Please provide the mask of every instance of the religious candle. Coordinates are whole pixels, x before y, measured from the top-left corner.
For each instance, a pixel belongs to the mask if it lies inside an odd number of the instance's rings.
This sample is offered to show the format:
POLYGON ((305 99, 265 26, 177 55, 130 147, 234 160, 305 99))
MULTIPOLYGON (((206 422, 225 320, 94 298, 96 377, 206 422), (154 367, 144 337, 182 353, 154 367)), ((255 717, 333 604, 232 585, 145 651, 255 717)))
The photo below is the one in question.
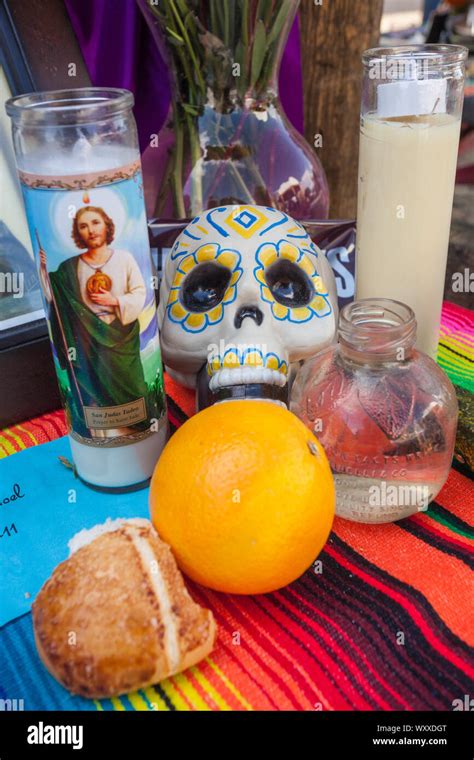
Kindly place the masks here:
POLYGON ((356 298, 385 297, 408 304, 415 313, 418 326, 417 348, 436 358, 444 286, 463 98, 464 64, 468 51, 461 46, 427 44, 368 50, 363 56, 364 72, 360 135, 356 272, 356 298))
POLYGON ((147 483, 167 437, 166 409, 156 313, 154 279, 149 249, 137 133, 132 111, 133 95, 126 90, 89 88, 23 95, 7 101, 6 108, 12 122, 15 151, 32 244, 35 251, 60 391, 66 413, 72 456, 79 477, 93 487, 108 490, 140 488, 147 483))

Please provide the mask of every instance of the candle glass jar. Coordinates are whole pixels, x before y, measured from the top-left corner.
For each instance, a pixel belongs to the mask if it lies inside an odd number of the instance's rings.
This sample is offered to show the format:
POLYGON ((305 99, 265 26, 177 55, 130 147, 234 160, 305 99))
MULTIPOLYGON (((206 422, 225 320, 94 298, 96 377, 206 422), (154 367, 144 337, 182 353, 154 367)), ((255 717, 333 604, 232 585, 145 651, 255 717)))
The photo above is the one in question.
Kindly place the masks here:
POLYGON ((364 74, 361 106, 356 271, 356 298, 381 297, 392 298, 406 303, 414 310, 418 325, 417 347, 435 359, 437 352, 462 109, 464 85, 464 69, 468 50, 462 46, 425 44, 367 50, 363 56, 364 74))
POLYGON ((139 488, 148 482, 166 439, 167 425, 155 300, 155 282, 150 255, 136 126, 132 112, 133 95, 127 90, 90 88, 37 93, 11 98, 5 107, 12 120, 13 139, 20 179, 52 343, 53 355, 68 426, 72 455, 78 475, 91 486, 107 490, 139 488))
POLYGON ((402 303, 387 299, 364 299, 347 305, 341 311, 338 330, 339 342, 305 363, 298 373, 292 389, 290 408, 317 436, 324 447, 334 475, 336 490, 336 514, 356 522, 379 523, 397 520, 426 509, 447 479, 453 455, 457 418, 457 401, 452 382, 431 358, 415 349, 416 323, 413 311, 402 303))

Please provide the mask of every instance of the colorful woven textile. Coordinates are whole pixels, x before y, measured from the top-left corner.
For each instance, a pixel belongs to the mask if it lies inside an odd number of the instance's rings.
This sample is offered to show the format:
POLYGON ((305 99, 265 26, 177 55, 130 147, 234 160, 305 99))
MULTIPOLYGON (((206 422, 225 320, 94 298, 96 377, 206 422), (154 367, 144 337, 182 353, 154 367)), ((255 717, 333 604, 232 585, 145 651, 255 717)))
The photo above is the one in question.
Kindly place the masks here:
POLYGON ((438 352, 438 362, 454 383, 474 394, 474 312, 447 302, 444 303, 439 347, 438 352))
MULTIPOLYGON (((191 583, 187 584, 196 600, 212 609, 220 629, 215 651, 202 663, 153 687, 121 698, 94 702, 71 696, 46 673, 35 652, 29 613, 9 623, 0 630, 0 697, 24 698, 26 709, 205 710, 386 710, 401 709, 452 710, 454 700, 473 693, 474 661, 473 655, 474 631, 472 548, 474 513, 474 486, 463 469, 453 469, 444 488, 427 512, 391 525, 366 526, 336 519, 334 529, 322 555, 322 573, 309 570, 301 579, 276 593, 250 597, 217 594, 191 583)), ((467 388, 472 381, 468 368, 472 350, 473 314, 449 305, 444 308, 440 363, 457 383, 467 388)), ((0 457, 65 434, 64 413, 56 412, 0 432, 0 457)), ((194 410, 194 394, 167 380, 170 423, 178 427, 194 410)))

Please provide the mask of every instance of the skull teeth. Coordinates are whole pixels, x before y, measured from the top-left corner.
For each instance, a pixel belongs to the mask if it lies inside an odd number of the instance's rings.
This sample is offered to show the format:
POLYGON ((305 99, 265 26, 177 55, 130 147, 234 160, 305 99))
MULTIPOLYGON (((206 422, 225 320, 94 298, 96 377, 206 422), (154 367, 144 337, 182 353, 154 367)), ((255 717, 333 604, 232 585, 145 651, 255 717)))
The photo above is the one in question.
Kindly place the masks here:
POLYGON ((244 351, 230 349, 222 355, 214 356, 208 360, 207 367, 207 372, 210 377, 221 370, 252 369, 273 370, 286 376, 288 372, 288 365, 286 361, 282 359, 274 352, 266 353, 262 352, 261 349, 250 346, 246 346, 244 351))
POLYGON ((286 375, 279 371, 260 367, 243 367, 232 369, 222 369, 213 374, 209 382, 209 389, 214 392, 219 388, 234 385, 245 385, 255 383, 261 384, 276 385, 283 387, 287 381, 286 375))

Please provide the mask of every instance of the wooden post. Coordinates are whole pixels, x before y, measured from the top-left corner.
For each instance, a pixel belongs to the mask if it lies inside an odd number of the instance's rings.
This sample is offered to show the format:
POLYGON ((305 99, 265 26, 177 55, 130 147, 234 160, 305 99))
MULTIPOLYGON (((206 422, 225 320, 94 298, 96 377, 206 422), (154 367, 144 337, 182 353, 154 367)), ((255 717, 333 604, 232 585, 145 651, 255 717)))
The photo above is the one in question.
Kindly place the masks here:
POLYGON ((32 79, 36 90, 67 89, 90 86, 90 78, 63 0, 7 0, 6 5, 7 11, 11 17, 32 79))
POLYGON ((357 205, 357 188, 359 121, 362 73, 361 55, 364 50, 378 45, 383 0, 300 0, 300 24, 304 101, 305 135, 311 146, 315 145, 315 135, 322 134, 322 147, 315 148, 327 174, 330 190, 330 218, 355 218, 357 205))

